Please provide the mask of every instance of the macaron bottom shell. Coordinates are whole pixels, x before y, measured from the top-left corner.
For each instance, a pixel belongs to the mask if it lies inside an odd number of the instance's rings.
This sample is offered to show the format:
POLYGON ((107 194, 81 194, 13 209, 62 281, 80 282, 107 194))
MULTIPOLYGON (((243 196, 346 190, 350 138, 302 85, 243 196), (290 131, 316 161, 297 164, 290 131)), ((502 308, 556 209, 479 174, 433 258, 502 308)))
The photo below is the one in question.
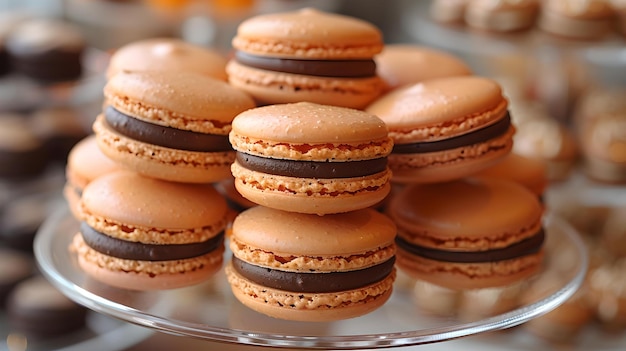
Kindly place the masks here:
MULTIPOLYGON (((328 187, 326 194, 316 193, 308 193, 306 188, 301 188, 297 191, 289 190, 281 190, 286 182, 280 179, 289 177, 289 181, 294 181, 290 177, 272 176, 267 177, 277 180, 274 186, 268 186, 261 188, 254 186, 240 178, 235 178, 235 186, 241 195, 251 201, 260 205, 284 211, 322 215, 326 214, 347 212, 374 206, 383 200, 391 191, 390 181, 380 181, 380 174, 369 177, 349 178, 332 180, 309 179, 305 178, 297 179, 297 181, 306 184, 317 183, 328 187), (332 187, 346 183, 356 182, 363 183, 370 183, 370 186, 363 186, 355 191, 333 194, 332 187)), ((384 172, 383 179, 389 176, 389 172, 384 172)))
POLYGON ((449 150, 422 154, 406 154, 392 153, 389 157, 389 165, 393 173, 392 181, 400 183, 434 183, 450 181, 466 177, 488 168, 505 158, 512 151, 514 129, 510 128, 506 135, 481 143, 449 150))
POLYGON ((444 287, 457 290, 498 287, 510 285, 531 277, 538 273, 542 266, 544 254, 543 249, 535 254, 523 256, 517 258, 493 262, 475 263, 461 263, 437 261, 417 256, 398 248, 396 256, 396 266, 411 277, 444 287))
POLYGON ((278 72, 251 68, 233 61, 228 64, 227 69, 230 84, 250 94, 260 105, 288 103, 305 101, 328 105, 362 109, 380 95, 383 88, 383 83, 380 77, 350 78, 322 77, 278 72))
POLYGON ((208 183, 228 179, 230 175, 230 166, 235 158, 235 151, 217 152, 203 152, 180 150, 153 145, 137 141, 124 136, 114 131, 105 124, 103 116, 99 116, 92 126, 97 136, 98 144, 104 154, 124 167, 149 177, 178 182, 193 183, 208 183))
POLYGON ((395 270, 387 277, 381 281, 362 288, 352 290, 328 293, 309 293, 291 292, 269 288, 254 283, 240 276, 229 262, 225 270, 234 295, 242 304, 258 312, 274 318, 296 321, 319 322, 326 322, 354 318, 368 313, 382 306, 391 296, 395 274, 395 270))
POLYGON ((198 284, 208 279, 221 269, 223 262, 224 246, 205 255, 189 259, 168 261, 135 261, 116 258, 97 252, 86 245, 80 233, 77 233, 71 245, 70 250, 76 252, 79 266, 90 277, 108 285, 124 289, 145 291, 175 289, 198 284))

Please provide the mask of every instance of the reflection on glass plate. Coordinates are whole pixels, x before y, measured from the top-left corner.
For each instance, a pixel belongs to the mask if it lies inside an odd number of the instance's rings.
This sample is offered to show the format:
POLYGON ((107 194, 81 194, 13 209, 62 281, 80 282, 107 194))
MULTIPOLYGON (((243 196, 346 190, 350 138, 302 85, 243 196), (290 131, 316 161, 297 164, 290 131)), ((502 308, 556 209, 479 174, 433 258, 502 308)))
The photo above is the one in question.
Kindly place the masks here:
POLYGON ((397 284, 389 301, 373 313, 357 318, 329 323, 297 322, 283 321, 264 316, 242 306, 232 295, 223 273, 218 274, 210 280, 198 286, 167 291, 147 292, 128 291, 105 286, 90 279, 79 269, 75 257, 69 253, 68 247, 73 236, 77 231, 78 223, 69 213, 66 207, 47 220, 41 228, 35 241, 35 254, 44 274, 66 295, 77 302, 97 312, 160 331, 207 340, 262 346, 317 349, 360 349, 404 346, 426 344, 449 340, 480 333, 513 327, 552 310, 573 295, 584 279, 588 262, 585 246, 577 234, 567 223, 552 215, 546 215, 545 228, 549 241, 560 242, 559 250, 567 250, 577 257, 576 264, 566 269, 549 263, 556 253, 551 250, 552 245, 546 245, 547 264, 537 278, 557 273, 564 278, 563 283, 515 309, 492 317, 461 321, 454 318, 433 317, 422 314, 413 304, 410 291, 402 284, 397 284))

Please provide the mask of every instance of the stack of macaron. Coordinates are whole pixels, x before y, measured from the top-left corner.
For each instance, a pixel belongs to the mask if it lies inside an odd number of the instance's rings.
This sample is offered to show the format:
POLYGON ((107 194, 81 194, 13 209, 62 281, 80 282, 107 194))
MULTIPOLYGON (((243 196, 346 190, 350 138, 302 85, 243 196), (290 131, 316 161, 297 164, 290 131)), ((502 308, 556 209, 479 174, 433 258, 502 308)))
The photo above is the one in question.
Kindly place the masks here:
POLYGON ((232 258, 225 271, 234 295, 243 304, 260 313, 280 319, 302 321, 329 321, 360 316, 376 309, 390 297, 395 276, 395 224, 386 216, 371 208, 379 203, 389 194, 391 174, 386 160, 393 146, 384 122, 376 116, 360 110, 381 94, 384 83, 377 73, 374 56, 382 51, 383 44, 380 30, 370 23, 354 18, 306 8, 297 11, 255 16, 241 23, 232 42, 235 52, 227 67, 229 82, 252 95, 260 106, 235 116, 229 138, 237 154, 231 168, 235 189, 248 203, 257 204, 238 214, 233 221, 230 239, 232 258))
MULTIPOLYGON (((519 284, 537 273, 542 266, 544 237, 543 224, 543 207, 540 197, 545 185, 544 167, 537 167, 528 173, 531 178, 538 176, 537 181, 516 173, 499 171, 495 167, 510 165, 523 168, 524 160, 511 154, 515 129, 509 114, 508 103, 499 84, 492 79, 468 75, 433 78, 397 87, 379 98, 364 110, 378 116, 385 122, 394 141, 394 146, 389 158, 393 184, 399 187, 384 210, 398 226, 396 266, 408 277, 418 281, 415 292, 436 290, 450 292, 445 306, 459 308, 462 297, 470 293, 477 296, 487 289, 495 289, 483 295, 495 296, 496 292, 512 301, 511 292, 520 292, 519 284)), ((418 306, 425 301, 417 296, 418 306)), ((493 308, 494 313, 502 309, 493 308)))
POLYGON ((390 296, 395 276, 395 244, 396 226, 387 216, 371 208, 386 197, 390 190, 390 172, 386 162, 393 145, 385 125, 378 117, 360 110, 305 102, 263 106, 243 112, 234 119, 229 139, 237 153, 232 169, 236 189, 246 198, 259 205, 240 213, 234 220, 230 240, 233 257, 225 271, 235 297, 245 305, 259 312, 280 319, 307 321, 327 321, 356 317, 372 311, 383 304, 390 296))
POLYGON ((225 200, 211 184, 231 177, 230 170, 235 154, 228 140, 232 120, 237 114, 255 106, 253 98, 224 81, 224 60, 214 60, 214 66, 207 60, 204 65, 192 65, 191 61, 213 56, 210 51, 178 41, 165 39, 132 44, 120 50, 108 71, 112 73, 104 87, 105 105, 93 124, 95 135, 73 148, 67 169, 68 186, 66 194, 73 211, 80 221, 80 228, 71 245, 71 249, 77 256, 79 265, 89 277, 119 288, 135 290, 155 290, 179 288, 203 282, 219 270, 223 264, 224 238, 228 212, 225 200), (142 55, 153 63, 154 67, 143 69, 135 63, 140 62, 142 55), (98 163, 107 167, 83 169, 86 164, 97 159, 107 161, 98 163))

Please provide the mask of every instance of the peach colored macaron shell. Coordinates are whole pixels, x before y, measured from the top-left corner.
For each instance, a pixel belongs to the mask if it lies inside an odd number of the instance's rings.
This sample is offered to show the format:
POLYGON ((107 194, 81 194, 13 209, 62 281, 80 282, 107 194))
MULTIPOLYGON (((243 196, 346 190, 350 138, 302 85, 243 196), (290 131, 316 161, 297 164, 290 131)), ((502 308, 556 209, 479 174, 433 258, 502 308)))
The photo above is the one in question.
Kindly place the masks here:
POLYGON ((244 197, 257 204, 287 211, 321 214, 345 212, 368 207, 380 202, 389 193, 391 173, 387 165, 387 157, 394 143, 388 136, 385 124, 377 117, 359 110, 303 102, 291 104, 271 105, 249 110, 238 115, 233 121, 230 141, 237 153, 236 159, 231 168, 236 188, 244 197))
POLYGON ((74 146, 68 155, 66 167, 66 183, 63 190, 63 194, 74 216, 78 218, 77 206, 84 187, 93 180, 102 175, 110 173, 121 169, 121 167, 104 155, 98 147, 95 135, 90 135, 79 142, 74 146))
POLYGON ((221 80, 227 81, 226 68, 227 58, 216 51, 212 49, 195 45, 176 38, 152 38, 133 42, 121 47, 112 54, 107 70, 107 78, 111 78, 116 74, 123 71, 148 71, 153 70, 158 71, 193 72, 221 80))
POLYGON ((539 14, 540 8, 540 4, 538 0, 501 0, 497 1, 489 0, 474 0, 468 1, 464 17, 467 24, 471 27, 484 30, 498 32, 510 32, 528 29, 533 26, 539 14))
POLYGON ((515 131, 507 110, 508 102, 503 96, 500 86, 494 80, 473 76, 462 76, 434 79, 398 88, 383 96, 367 107, 366 111, 378 116, 385 122, 394 141, 393 151, 389 158, 389 165, 393 173, 392 181, 404 183, 427 183, 448 181, 465 177, 490 166, 507 155, 511 151, 513 143, 512 138, 515 131))
POLYGON ((365 209, 346 213, 321 216, 287 212, 258 206, 242 212, 235 220, 230 245, 233 257, 226 269, 227 277, 236 298, 245 305, 261 313, 280 319, 307 321, 328 321, 351 318, 370 312, 382 305, 390 296, 395 276, 394 260, 396 227, 390 219, 375 210, 365 209))
POLYGON ((514 181, 524 186, 540 198, 542 198, 544 192, 548 185, 548 179, 547 168, 544 162, 536 159, 523 156, 512 152, 501 161, 486 169, 477 173, 476 176, 483 176, 514 181))
POLYGON ((76 253, 80 267, 92 278, 116 287, 135 290, 150 290, 171 289, 200 283, 219 270, 223 261, 224 241, 223 233, 226 225, 227 207, 225 201, 210 184, 188 184, 171 182, 145 177, 131 171, 117 171, 97 178, 86 187, 80 202, 81 224, 69 250, 76 253))
POLYGON ((398 226, 398 243, 397 264, 405 273, 415 278, 453 289, 469 289, 505 286, 534 275, 542 265, 544 236, 542 222, 543 209, 537 197, 524 187, 511 181, 485 178, 468 178, 458 181, 434 184, 413 184, 392 200, 388 213, 398 226))
POLYGON ((227 179, 230 175, 229 169, 235 154, 228 141, 228 134, 231 128, 231 121, 238 113, 254 107, 254 101, 247 94, 232 87, 228 83, 194 73, 146 71, 142 72, 120 73, 110 79, 103 91, 109 104, 93 125, 101 150, 111 159, 127 168, 147 176, 167 180, 194 183, 206 183, 227 179))
POLYGON ((404 85, 417 83, 425 80, 446 77, 471 75, 472 73, 468 65, 460 59, 447 52, 417 45, 405 44, 389 44, 384 47, 382 52, 375 57, 376 65, 378 73, 385 84, 385 90, 388 91, 404 85))
POLYGON ((305 101, 323 104, 355 108, 363 108, 380 94, 382 82, 376 74, 373 56, 381 51, 383 46, 382 33, 373 25, 362 20, 342 15, 322 12, 311 8, 305 8, 298 11, 258 15, 242 22, 238 27, 237 33, 231 43, 236 51, 226 68, 230 83, 234 86, 250 93, 259 105, 286 103, 305 101))

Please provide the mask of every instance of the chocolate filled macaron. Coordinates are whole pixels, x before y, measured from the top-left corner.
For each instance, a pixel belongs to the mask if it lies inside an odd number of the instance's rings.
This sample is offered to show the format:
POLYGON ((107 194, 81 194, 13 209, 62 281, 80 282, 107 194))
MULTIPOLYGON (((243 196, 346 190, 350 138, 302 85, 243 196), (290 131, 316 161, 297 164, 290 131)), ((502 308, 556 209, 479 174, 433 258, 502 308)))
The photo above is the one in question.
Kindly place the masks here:
POLYGON ((461 290, 505 286, 527 279, 539 271, 543 261, 544 232, 542 222, 543 208, 537 197, 524 187, 511 181, 483 178, 467 178, 457 181, 433 184, 413 184, 393 199, 387 212, 398 227, 397 246, 397 266, 409 275, 447 288, 461 290))
POLYGON ((304 102, 300 103, 271 105, 249 110, 238 115, 233 121, 229 138, 238 155, 231 168, 236 188, 244 197, 257 204, 282 210, 304 213, 325 214, 351 211, 375 205, 384 199, 390 191, 391 172, 387 166, 387 157, 393 146, 385 125, 378 117, 360 110, 304 102))
POLYGON ((194 72, 221 80, 226 81, 227 77, 225 69, 227 58, 213 49, 192 44, 176 38, 151 38, 132 42, 121 47, 114 52, 110 59, 106 74, 109 79, 119 72, 126 71, 148 71, 152 70, 163 71, 174 71, 178 72, 185 71, 194 72))
POLYGON ((231 84, 250 93, 260 105, 305 101, 323 104, 354 108, 363 108, 380 94, 382 82, 376 73, 376 64, 372 58, 383 49, 383 41, 381 31, 372 24, 362 20, 342 15, 322 12, 311 8, 306 8, 294 12, 276 13, 259 15, 243 21, 238 27, 236 35, 231 42, 236 52, 226 68, 231 84))
POLYGON ((378 74, 385 83, 384 91, 389 91, 404 85, 418 83, 430 79, 458 76, 465 76, 473 74, 470 67, 462 60, 447 52, 418 45, 406 44, 387 44, 381 53, 375 56, 376 65, 378 74))
POLYGON ((48 154, 43 142, 34 132, 31 128, 26 116, 20 115, 8 115, 4 114, 0 116, 0 179, 4 179, 15 181, 30 179, 43 174, 49 163, 48 154))
POLYGON ((392 181, 403 183, 423 183, 442 182, 462 178, 492 165, 504 158, 512 149, 515 130, 507 109, 508 104, 498 83, 488 78, 472 76, 433 79, 402 87, 383 96, 367 107, 366 111, 378 116, 385 122, 394 141, 393 151, 389 157, 389 165, 393 173, 392 181))
POLYGON ((482 176, 495 178, 514 181, 524 186, 533 193, 537 195, 541 200, 548 185, 547 165, 541 160, 534 158, 527 157, 514 153, 509 153, 503 160, 488 168, 479 172, 474 176, 482 176))
POLYGON ((89 131, 81 120, 80 114, 78 110, 68 107, 41 108, 30 116, 30 125, 35 134, 43 141, 46 148, 51 159, 65 163, 68 155, 73 146, 89 134, 89 131))
POLYGON ((389 218, 371 208, 346 213, 321 216, 280 211, 261 206, 257 206, 243 212, 235 219, 230 245, 233 255, 231 262, 226 268, 226 273, 234 295, 242 303, 252 309, 275 318, 302 321, 329 321, 356 317, 372 311, 381 306, 390 296, 395 275, 394 261, 396 227, 389 218))
POLYGON ((66 181, 63 191, 63 195, 68 204, 73 215, 78 219, 79 216, 77 207, 84 188, 92 181, 102 175, 114 172, 123 168, 103 154, 98 145, 95 135, 92 134, 77 143, 68 154, 65 171, 66 181))
POLYGON ((538 21, 539 28, 548 33, 561 37, 574 39, 595 40, 605 37, 611 32, 614 21, 615 12, 608 0, 589 0, 585 1, 575 0, 546 0, 542 5, 542 9, 538 21))
POLYGON ((225 201, 210 184, 192 184, 171 182, 145 177, 131 171, 118 171, 101 176, 87 185, 80 200, 81 223, 79 232, 75 236, 70 249, 77 255, 79 265, 86 274, 94 279, 112 286, 133 290, 158 290, 178 288, 197 284, 207 279, 220 269, 223 261, 224 243, 224 231, 227 220, 227 206, 225 201))
POLYGON ((7 39, 6 48, 10 58, 12 69, 21 74, 40 82, 50 83, 76 80, 83 74, 83 67, 82 62, 87 43, 80 30, 71 23, 53 19, 45 19, 41 18, 26 21, 15 28, 7 39))
POLYGON ((470 27, 493 32, 508 32, 519 31, 531 28, 535 23, 540 11, 540 4, 538 0, 473 0, 467 2, 465 14, 465 21, 470 27))
POLYGON ((195 73, 167 71, 146 71, 142 72, 123 72, 110 79, 103 90, 108 105, 93 125, 100 148, 105 155, 124 167, 148 176, 166 180, 193 183, 206 183, 218 181, 230 177, 230 166, 236 156, 228 140, 232 120, 239 113, 254 107, 254 101, 245 93, 222 81, 195 73))
POLYGON ((12 292, 8 299, 7 320, 10 332, 20 334, 30 340, 43 341, 61 337, 77 331, 86 326, 87 309, 68 298, 42 276, 36 276, 20 283, 12 292))

